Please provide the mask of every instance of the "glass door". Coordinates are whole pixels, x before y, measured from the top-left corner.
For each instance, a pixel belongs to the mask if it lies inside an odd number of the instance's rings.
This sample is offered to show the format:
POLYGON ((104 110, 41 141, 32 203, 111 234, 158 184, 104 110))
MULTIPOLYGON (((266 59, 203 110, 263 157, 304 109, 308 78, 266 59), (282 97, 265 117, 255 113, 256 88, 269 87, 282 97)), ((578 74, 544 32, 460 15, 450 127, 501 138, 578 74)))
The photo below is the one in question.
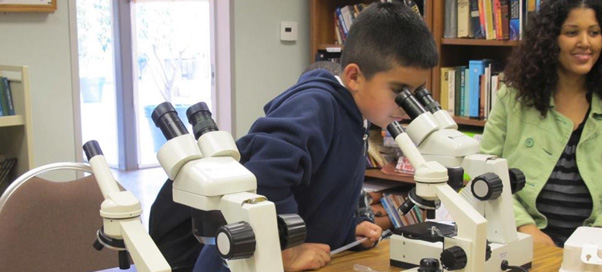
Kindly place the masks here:
POLYGON ((182 120, 187 124, 185 111, 189 105, 202 101, 214 110, 215 96, 212 74, 211 27, 213 18, 210 13, 212 0, 139 0, 127 2, 120 0, 101 0, 97 1, 77 0, 76 5, 77 15, 82 143, 93 139, 99 141, 110 166, 128 170, 146 167, 158 166, 156 153, 165 140, 150 118, 151 111, 161 102, 169 101, 177 108, 182 120))
POLYGON ((189 132, 193 133, 184 112, 191 105, 203 101, 212 109, 212 84, 210 26, 210 9, 208 0, 184 1, 158 1, 137 1, 133 4, 132 13, 134 71, 134 101, 137 124, 138 161, 140 167, 157 166, 156 153, 165 141, 159 129, 155 127, 150 117, 152 111, 160 102, 168 101, 173 104, 183 122, 188 126, 189 132))

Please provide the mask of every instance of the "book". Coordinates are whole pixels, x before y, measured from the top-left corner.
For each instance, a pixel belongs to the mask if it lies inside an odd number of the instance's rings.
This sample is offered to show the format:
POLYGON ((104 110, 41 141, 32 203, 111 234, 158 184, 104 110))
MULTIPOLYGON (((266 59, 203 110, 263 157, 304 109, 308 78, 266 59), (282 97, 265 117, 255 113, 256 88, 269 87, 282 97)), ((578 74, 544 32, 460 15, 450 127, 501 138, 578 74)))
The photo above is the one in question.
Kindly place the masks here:
POLYGON ((4 94, 6 99, 7 108, 6 110, 8 114, 6 115, 15 115, 15 111, 12 93, 11 87, 8 78, 4 77, 0 78, 1 79, 3 87, 4 94))
POLYGON ((483 2, 483 10, 485 18, 485 24, 486 28, 485 32, 487 41, 488 40, 495 40, 496 38, 495 28, 494 21, 494 12, 492 4, 492 0, 482 0, 483 2))
POLYGON ((0 116, 8 116, 8 100, 6 97, 4 89, 4 84, 2 84, 2 78, 0 78, 0 116))
POLYGON ((502 19, 501 4, 500 0, 493 0, 493 6, 495 26, 496 39, 498 40, 502 40, 503 39, 502 26, 502 19))
POLYGON ((453 70, 448 71, 448 108, 447 110, 451 116, 454 116, 455 114, 455 69, 451 69, 453 70))
POLYGON ((456 66, 455 75, 455 86, 454 90, 455 94, 454 105, 454 111, 456 116, 462 116, 462 87, 462 83, 464 79, 464 73, 466 66, 456 66))
POLYGON ((457 26, 458 30, 457 35, 458 38, 466 38, 471 37, 470 32, 471 28, 470 23, 470 0, 458 0, 457 5, 457 26))
POLYGON ((444 38, 456 38, 457 36, 457 0, 445 0, 445 16, 444 21, 445 19, 444 32, 444 38))
POLYGON ((510 39, 510 5, 509 0, 500 0, 500 7, 502 11, 502 39, 506 40, 510 39))
POLYGON ((470 79, 471 75, 470 70, 468 67, 464 70, 464 76, 462 80, 461 87, 461 110, 462 116, 468 117, 470 113, 470 79))
POLYGON ((468 117, 479 117, 480 87, 480 77, 485 71, 485 67, 492 61, 488 60, 469 60, 469 85, 468 98, 466 104, 468 107, 468 117))
POLYGON ((472 30, 473 38, 478 39, 482 39, 486 38, 483 32, 483 28, 481 24, 479 8, 479 1, 481 0, 470 0, 470 23, 472 30))
POLYGON ((444 110, 448 110, 449 106, 449 94, 448 96, 449 88, 449 71, 454 69, 454 67, 441 67, 441 73, 440 71, 441 76, 440 85, 440 105, 444 110))
POLYGON ((520 23, 519 19, 520 9, 520 1, 518 0, 509 0, 509 39, 512 40, 519 40, 520 34, 520 23))

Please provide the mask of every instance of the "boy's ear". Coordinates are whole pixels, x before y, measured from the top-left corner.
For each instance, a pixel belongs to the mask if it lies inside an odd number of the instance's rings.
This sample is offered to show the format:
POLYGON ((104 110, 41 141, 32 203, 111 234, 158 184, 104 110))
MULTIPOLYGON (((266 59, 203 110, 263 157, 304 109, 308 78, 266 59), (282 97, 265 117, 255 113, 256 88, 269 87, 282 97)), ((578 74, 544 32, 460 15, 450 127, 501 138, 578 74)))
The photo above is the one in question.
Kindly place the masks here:
POLYGON ((344 69, 342 74, 343 78, 343 81, 348 89, 353 92, 358 91, 362 83, 364 78, 362 73, 358 65, 354 63, 349 63, 344 69))

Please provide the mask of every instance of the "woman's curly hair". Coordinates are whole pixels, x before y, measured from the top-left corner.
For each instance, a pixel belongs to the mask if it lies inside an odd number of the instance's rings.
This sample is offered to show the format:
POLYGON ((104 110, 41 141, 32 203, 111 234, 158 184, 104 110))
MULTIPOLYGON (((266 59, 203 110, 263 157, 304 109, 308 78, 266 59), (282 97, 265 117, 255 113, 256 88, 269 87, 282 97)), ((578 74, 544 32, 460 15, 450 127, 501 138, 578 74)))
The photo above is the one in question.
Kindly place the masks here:
MULTIPOLYGON (((582 7, 594 9, 597 21, 601 23, 602 15, 602 0, 550 0, 545 1, 538 13, 528 18, 528 22, 521 43, 512 53, 505 68, 504 75, 505 84, 518 90, 518 99, 522 99, 528 106, 532 106, 541 113, 544 118, 547 114, 552 95, 555 90, 558 79, 557 71, 558 57, 560 51, 557 41, 562 26, 572 9, 582 7)), ((588 74, 586 81, 588 92, 596 93, 602 98, 602 58, 599 58, 588 74)))

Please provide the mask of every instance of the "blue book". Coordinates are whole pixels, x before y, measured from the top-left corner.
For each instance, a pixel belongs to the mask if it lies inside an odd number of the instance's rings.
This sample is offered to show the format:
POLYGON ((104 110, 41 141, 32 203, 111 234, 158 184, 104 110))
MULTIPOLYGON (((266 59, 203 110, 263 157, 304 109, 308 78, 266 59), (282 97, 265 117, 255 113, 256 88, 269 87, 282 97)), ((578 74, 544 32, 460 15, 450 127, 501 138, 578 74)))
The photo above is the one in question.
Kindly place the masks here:
POLYGON ((0 80, 0 116, 7 116, 8 114, 8 107, 4 89, 4 87, 1 81, 1 77, 0 80))
POLYGON ((510 37, 509 35, 510 40, 519 40, 520 38, 520 1, 518 0, 509 0, 510 7, 509 32, 510 37))
POLYGON ((7 109, 6 110, 8 114, 6 115, 15 115, 15 112, 13 100, 12 93, 8 79, 5 77, 1 77, 4 93, 6 100, 7 109))
POLYGON ((468 100, 466 104, 468 107, 468 117, 479 117, 480 90, 480 77, 484 72, 487 65, 492 61, 484 59, 486 60, 469 60, 469 72, 468 96, 468 100))

